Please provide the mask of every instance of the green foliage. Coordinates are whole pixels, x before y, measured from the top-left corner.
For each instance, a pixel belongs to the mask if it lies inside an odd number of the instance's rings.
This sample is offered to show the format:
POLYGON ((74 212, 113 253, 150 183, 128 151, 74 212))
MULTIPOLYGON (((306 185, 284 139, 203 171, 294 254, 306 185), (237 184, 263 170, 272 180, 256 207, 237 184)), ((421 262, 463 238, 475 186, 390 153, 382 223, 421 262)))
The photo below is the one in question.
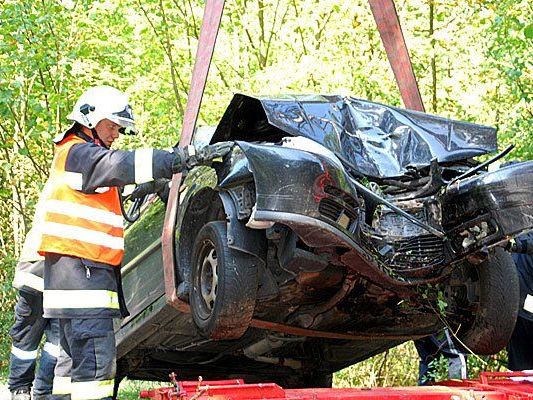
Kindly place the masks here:
POLYGON ((141 381, 134 381, 126 379, 120 385, 119 393, 118 397, 122 400, 134 400, 139 399, 139 395, 142 390, 148 390, 160 387, 166 387, 170 386, 170 382, 163 382, 141 381))
POLYGON ((6 376, 11 346, 8 332, 13 322, 13 310, 15 302, 15 291, 11 286, 14 268, 16 261, 13 257, 6 257, 0 261, 0 293, 3 293, 0 297, 0 330, 1 334, 0 349, 0 380, 6 376))
POLYGON ((446 309, 448 305, 446 301, 444 292, 445 288, 442 284, 435 284, 427 283, 429 284, 419 285, 416 289, 417 291, 428 307, 433 310, 440 315, 443 320, 446 320, 446 309))
POLYGON ((495 123, 500 130, 500 136, 505 144, 511 142, 517 146, 513 153, 516 158, 525 159, 531 159, 533 155, 533 149, 530 144, 533 137, 533 110, 531 102, 532 90, 532 75, 533 43, 531 38, 533 5, 528 1, 517 1, 505 0, 496 2, 489 2, 490 6, 494 9, 495 15, 487 32, 487 57, 486 68, 495 83, 493 93, 487 93, 487 102, 496 107, 497 113, 495 123), (509 105, 506 109, 501 109, 497 105, 503 102, 509 105))
POLYGON ((432 382, 436 382, 446 380, 448 379, 448 360, 442 353, 439 357, 433 360, 429 364, 429 370, 427 374, 427 381, 432 382))
MULTIPOLYGON (((334 376, 334 387, 373 387, 396 386, 417 386, 419 358, 412 340, 403 344, 337 372, 334 376)), ((504 371, 507 360, 507 352, 503 351, 495 355, 478 357, 470 355, 466 356, 467 364, 468 378, 477 378, 482 371, 504 371)), ((448 380, 448 361, 443 355, 430 362, 431 371, 428 375, 430 379, 437 382, 448 380)))
POLYGON ((334 387, 371 387, 394 386, 413 386, 417 384, 418 374, 418 356, 415 348, 412 342, 408 342, 337 372, 334 376, 334 387))

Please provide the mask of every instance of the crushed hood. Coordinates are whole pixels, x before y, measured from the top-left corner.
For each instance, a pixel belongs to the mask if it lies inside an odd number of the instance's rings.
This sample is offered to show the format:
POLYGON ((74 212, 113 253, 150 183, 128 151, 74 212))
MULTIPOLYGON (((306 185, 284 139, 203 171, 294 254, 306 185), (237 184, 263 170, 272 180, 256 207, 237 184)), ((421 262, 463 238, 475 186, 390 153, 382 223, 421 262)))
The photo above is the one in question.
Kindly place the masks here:
POLYGON ((496 129, 490 127, 452 120, 419 112, 411 111, 355 98, 335 95, 292 95, 273 97, 252 97, 236 93, 215 131, 212 141, 231 140, 267 141, 269 136, 278 135, 280 130, 290 135, 307 137, 321 144, 333 152, 344 162, 363 175, 380 178, 390 178, 402 176, 411 168, 417 169, 430 165, 430 161, 435 158, 441 163, 461 160, 497 151, 496 129))

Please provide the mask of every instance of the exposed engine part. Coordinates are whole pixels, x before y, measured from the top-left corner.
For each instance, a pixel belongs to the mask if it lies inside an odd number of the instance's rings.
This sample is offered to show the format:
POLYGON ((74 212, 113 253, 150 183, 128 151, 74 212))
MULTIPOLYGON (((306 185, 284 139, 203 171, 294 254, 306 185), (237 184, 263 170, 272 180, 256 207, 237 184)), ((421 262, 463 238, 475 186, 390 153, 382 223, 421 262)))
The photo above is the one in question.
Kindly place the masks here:
POLYGON ((252 209, 255 203, 255 194, 253 186, 246 184, 247 185, 238 186, 229 190, 228 191, 236 206, 237 216, 237 220, 243 220, 249 217, 252 213, 252 209))
MULTIPOLYGON (((383 207, 378 216, 374 218, 372 227, 379 236, 393 240, 396 238, 407 238, 419 235, 427 235, 426 231, 417 225, 407 222, 399 215, 388 208, 383 207)), ((402 205, 402 208, 408 210, 413 215, 421 220, 425 220, 423 205, 420 201, 417 205, 402 205)))
POLYGON ((291 230, 287 229, 278 246, 278 257, 280 265, 283 269, 293 274, 297 274, 300 272, 318 272, 324 270, 328 265, 327 257, 315 254, 310 251, 297 247, 298 241, 298 236, 291 230))
MULTIPOLYGON (((302 369, 302 364, 299 360, 287 359, 280 357, 267 357, 262 355, 269 353, 273 350, 281 347, 285 345, 286 341, 277 339, 270 337, 268 337, 247 347, 243 351, 245 356, 260 362, 274 364, 289 367, 293 369, 302 369)), ((306 338, 298 338, 302 341, 306 338)))
POLYGON ((413 190, 427 184, 430 178, 428 177, 423 177, 418 179, 413 179, 406 181, 389 179, 383 180, 383 184, 387 185, 383 190, 383 194, 393 194, 400 190, 409 190, 407 191, 413 190))
POLYGON ((301 369, 302 367, 302 362, 297 360, 280 357, 270 357, 258 356, 254 358, 255 361, 266 363, 273 364, 281 366, 285 366, 294 369, 301 369))
POLYGON ((409 200, 418 198, 422 197, 426 197, 435 194, 442 187, 446 184, 442 177, 441 169, 438 163, 437 158, 431 160, 429 175, 429 180, 423 187, 416 191, 404 197, 395 199, 398 201, 409 200))
POLYGON ((486 242, 491 240, 494 236, 498 234, 498 228, 490 218, 490 214, 484 213, 456 227, 454 230, 450 231, 453 236, 453 240, 450 242, 455 252, 459 254, 465 254, 477 247, 480 251, 484 247, 486 242))
POLYGON ((320 321, 317 321, 317 317, 327 312, 343 301, 353 289, 357 280, 355 275, 351 274, 347 274, 344 279, 342 286, 330 299, 323 303, 313 306, 313 308, 295 316, 302 326, 306 328, 316 327, 320 321))
MULTIPOLYGON (((436 272, 446 261, 445 241, 441 238, 428 234, 424 228, 413 223, 407 222, 399 215, 388 207, 380 206, 379 213, 375 213, 371 227, 366 224, 361 225, 360 236, 362 244, 376 256, 379 260, 396 274, 400 273, 404 278, 414 278, 436 272)), ((442 226, 442 215, 441 206, 435 195, 424 198, 406 200, 396 203, 397 206, 420 221, 432 226, 442 226)))
MULTIPOLYGON (((372 226, 378 234, 391 240, 398 238, 407 238, 420 235, 427 235, 426 230, 419 226, 406 221, 396 213, 387 207, 382 206, 379 215, 375 215, 373 221, 372 226)), ((396 205, 400 207, 405 211, 409 213, 421 221, 433 226, 441 226, 442 222, 442 213, 441 206, 438 200, 435 196, 425 198, 409 200, 398 202, 396 205)))
POLYGON ((444 232, 438 229, 434 228, 423 222, 414 217, 400 208, 396 206, 389 201, 381 197, 373 192, 355 179, 352 179, 352 182, 357 188, 365 199, 366 202, 368 198, 369 200, 374 202, 385 205, 400 215, 401 215, 413 223, 423 228, 427 231, 431 233, 440 238, 445 238, 446 236, 444 232))
POLYGON ((243 351, 246 356, 250 358, 254 358, 258 356, 263 355, 268 353, 274 349, 281 347, 286 344, 284 341, 280 340, 271 337, 267 337, 245 348, 243 351))
POLYGON ((488 236, 490 232, 488 223, 486 221, 482 221, 479 225, 475 225, 459 233, 460 236, 464 238, 462 241, 462 245, 465 249, 474 244, 480 240, 488 236))
POLYGON ((462 179, 464 179, 474 174, 478 171, 507 155, 514 147, 514 144, 510 144, 512 145, 507 146, 504 150, 488 160, 470 169, 461 175, 455 178, 449 182, 447 187, 450 187, 454 183, 462 179))

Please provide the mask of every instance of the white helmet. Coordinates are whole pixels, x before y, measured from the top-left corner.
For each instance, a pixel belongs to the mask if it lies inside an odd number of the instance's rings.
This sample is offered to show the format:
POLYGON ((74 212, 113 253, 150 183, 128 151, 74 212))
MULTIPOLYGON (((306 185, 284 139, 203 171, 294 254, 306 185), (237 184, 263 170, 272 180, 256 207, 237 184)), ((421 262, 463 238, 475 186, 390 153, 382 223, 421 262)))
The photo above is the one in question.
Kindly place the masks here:
POLYGON ((130 134, 136 133, 135 123, 131 107, 130 107, 127 95, 115 88, 108 86, 93 87, 84 92, 77 101, 72 111, 67 117, 68 119, 79 123, 87 128, 92 129, 103 119, 107 119, 119 125, 124 128, 123 133, 130 134))

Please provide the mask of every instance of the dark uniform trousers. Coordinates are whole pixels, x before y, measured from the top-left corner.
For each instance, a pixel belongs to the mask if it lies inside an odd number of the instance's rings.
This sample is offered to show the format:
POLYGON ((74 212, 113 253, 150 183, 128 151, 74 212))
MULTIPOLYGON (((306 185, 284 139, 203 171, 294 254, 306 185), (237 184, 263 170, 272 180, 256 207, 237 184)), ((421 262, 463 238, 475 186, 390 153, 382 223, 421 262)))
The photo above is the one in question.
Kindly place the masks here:
POLYGON ((533 370, 533 321, 519 316, 516 323, 511 339, 507 347, 508 353, 508 366, 510 370, 514 371, 533 370))
POLYGON ((447 359, 448 365, 448 377, 451 379, 467 379, 467 370, 466 357, 456 346, 447 328, 442 333, 419 339, 414 341, 415 347, 420 357, 419 366, 419 376, 418 385, 425 385, 434 382, 436 365, 432 364, 442 355, 447 359))
POLYGON ((56 361, 59 354, 59 325, 56 319, 43 319, 43 297, 41 292, 20 290, 15 309, 15 322, 9 332, 12 339, 12 345, 8 383, 9 390, 14 391, 21 388, 30 388, 33 384, 33 399, 37 400, 49 398, 52 391, 52 385, 56 361), (38 348, 44 333, 46 340, 42 349, 37 374, 35 372, 38 348))
POLYGON ((59 318, 60 353, 55 370, 53 393, 57 398, 79 400, 112 399, 116 366, 116 349, 112 318, 121 317, 118 295, 117 269, 108 265, 68 256, 47 254, 45 260, 44 302, 45 316, 59 318))
MULTIPOLYGON (((525 253, 513 253, 512 256, 516 266, 519 277, 520 289, 520 307, 516 324, 512 335, 507 347, 508 352, 509 368, 514 371, 529 370, 533 370, 533 255, 525 253)), ((521 247, 524 251, 533 248, 533 231, 516 238, 516 242, 521 242, 521 247)))

